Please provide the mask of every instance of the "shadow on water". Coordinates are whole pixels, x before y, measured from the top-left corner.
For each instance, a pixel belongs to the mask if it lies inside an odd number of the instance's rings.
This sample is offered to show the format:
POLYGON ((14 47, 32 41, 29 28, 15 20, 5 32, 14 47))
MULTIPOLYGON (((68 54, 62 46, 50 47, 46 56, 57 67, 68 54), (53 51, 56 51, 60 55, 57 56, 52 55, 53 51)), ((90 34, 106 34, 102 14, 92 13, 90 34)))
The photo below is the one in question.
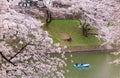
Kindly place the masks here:
MULTIPOLYGON (((65 56, 67 57, 66 64, 67 62, 67 67, 64 68, 64 70, 68 70, 70 71, 65 73, 65 78, 120 78, 120 66, 118 65, 109 64, 109 62, 110 62, 116 59, 117 58, 119 57, 117 56, 115 56, 109 53, 99 52, 88 52, 82 53, 84 52, 80 53, 82 52, 78 52, 74 53, 66 53, 65 56), (89 69, 76 69, 72 66, 76 63, 87 63, 91 65, 89 69)), ((55 55, 57 55, 56 53, 55 55)))

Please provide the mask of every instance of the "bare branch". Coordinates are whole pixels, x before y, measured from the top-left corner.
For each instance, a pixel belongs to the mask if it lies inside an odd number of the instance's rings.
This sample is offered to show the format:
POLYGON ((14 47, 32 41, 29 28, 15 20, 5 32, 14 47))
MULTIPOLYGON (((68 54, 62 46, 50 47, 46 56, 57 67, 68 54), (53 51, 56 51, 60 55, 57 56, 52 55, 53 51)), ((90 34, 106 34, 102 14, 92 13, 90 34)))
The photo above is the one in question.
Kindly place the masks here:
POLYGON ((19 52, 17 52, 14 56, 9 59, 10 60, 11 60, 15 57, 22 52, 23 52, 24 49, 29 45, 31 41, 29 42, 20 49, 19 52))
POLYGON ((2 52, 0 52, 1 56, 7 61, 13 65, 16 66, 16 65, 4 56, 2 52))

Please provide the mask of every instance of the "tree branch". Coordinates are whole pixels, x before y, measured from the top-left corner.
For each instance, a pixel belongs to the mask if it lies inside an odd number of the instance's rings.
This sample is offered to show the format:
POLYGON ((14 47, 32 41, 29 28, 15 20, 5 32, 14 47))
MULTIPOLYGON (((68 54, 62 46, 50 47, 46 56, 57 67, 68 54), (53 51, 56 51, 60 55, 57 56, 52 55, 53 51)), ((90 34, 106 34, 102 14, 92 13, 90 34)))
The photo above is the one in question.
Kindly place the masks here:
POLYGON ((9 59, 10 60, 11 60, 15 57, 22 52, 23 52, 24 49, 29 45, 31 41, 29 42, 20 49, 19 52, 17 52, 14 56, 9 59))
POLYGON ((2 53, 3 52, 0 52, 1 56, 7 61, 13 65, 16 66, 15 64, 5 57, 2 53))

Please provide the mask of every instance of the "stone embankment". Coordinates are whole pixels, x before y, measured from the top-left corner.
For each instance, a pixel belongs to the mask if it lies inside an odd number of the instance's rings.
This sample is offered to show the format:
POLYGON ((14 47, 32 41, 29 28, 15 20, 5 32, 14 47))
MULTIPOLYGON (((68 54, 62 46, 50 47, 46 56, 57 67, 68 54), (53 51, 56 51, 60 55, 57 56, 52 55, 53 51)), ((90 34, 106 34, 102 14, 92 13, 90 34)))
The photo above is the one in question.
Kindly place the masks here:
POLYGON ((103 47, 95 46, 83 47, 85 46, 70 46, 65 49, 62 49, 66 52, 98 52, 96 51, 101 52, 114 52, 118 50, 114 49, 107 49, 103 47))

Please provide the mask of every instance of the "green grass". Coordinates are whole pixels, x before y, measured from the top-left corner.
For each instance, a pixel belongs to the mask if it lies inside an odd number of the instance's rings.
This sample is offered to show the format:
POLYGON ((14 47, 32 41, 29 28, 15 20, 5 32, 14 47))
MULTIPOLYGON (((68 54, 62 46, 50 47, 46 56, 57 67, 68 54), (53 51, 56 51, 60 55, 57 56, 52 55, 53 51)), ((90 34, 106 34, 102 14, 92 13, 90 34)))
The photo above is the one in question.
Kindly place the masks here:
POLYGON ((53 40, 53 44, 56 43, 60 43, 60 40, 59 39, 55 37, 50 35, 49 38, 50 36, 53 40))
POLYGON ((80 22, 77 20, 53 20, 50 24, 49 26, 45 26, 41 27, 45 30, 47 30, 52 37, 54 41, 54 43, 60 42, 61 44, 61 45, 76 46, 95 46, 100 44, 102 42, 98 40, 95 36, 91 35, 87 37, 84 37, 81 32, 81 29, 79 27, 80 22), (72 39, 72 41, 71 42, 65 41, 61 39, 61 33, 65 33, 69 34, 72 39))

